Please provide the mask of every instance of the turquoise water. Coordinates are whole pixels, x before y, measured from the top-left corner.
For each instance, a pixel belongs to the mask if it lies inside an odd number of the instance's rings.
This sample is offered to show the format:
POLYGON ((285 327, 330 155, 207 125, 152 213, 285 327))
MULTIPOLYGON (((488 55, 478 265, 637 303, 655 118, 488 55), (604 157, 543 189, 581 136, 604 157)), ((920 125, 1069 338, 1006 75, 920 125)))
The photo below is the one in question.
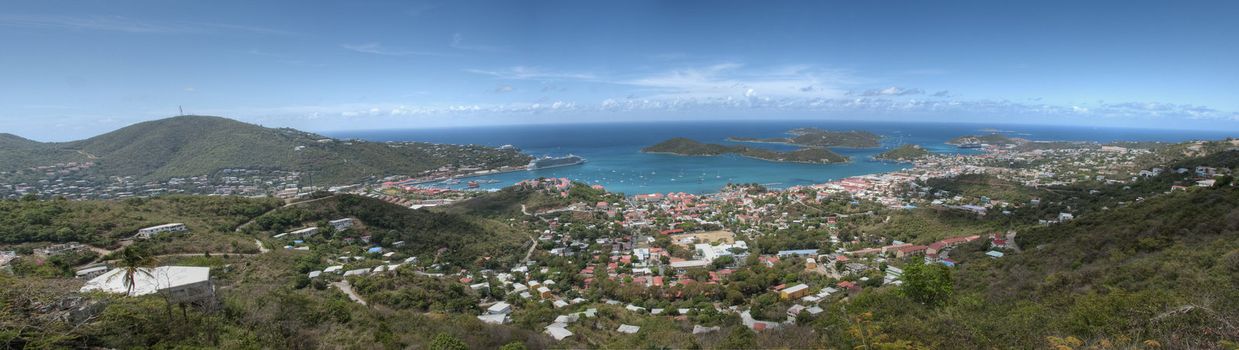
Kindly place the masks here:
MULTIPOLYGON (((339 138, 354 138, 375 141, 419 141, 456 144, 513 145, 534 156, 575 154, 588 159, 584 165, 481 176, 470 179, 497 181, 482 184, 482 188, 501 188, 525 179, 541 177, 565 177, 586 183, 603 185, 609 190, 629 194, 685 192, 698 194, 716 192, 727 183, 758 183, 777 188, 821 183, 853 176, 898 170, 910 164, 876 161, 871 156, 903 143, 918 144, 937 153, 966 153, 975 151, 958 149, 943 142, 958 136, 983 133, 988 128, 1002 130, 1013 136, 1039 140, 1076 140, 1105 142, 1121 140, 1175 142, 1194 139, 1220 139, 1230 136, 1228 131, 1177 131, 1130 129, 928 123, 896 123, 841 121, 750 121, 702 122, 698 121, 597 124, 574 124, 329 132, 323 134, 339 138), (874 149, 834 148, 835 151, 853 159, 848 163, 823 165, 771 162, 735 156, 693 157, 641 153, 639 149, 672 137, 686 137, 704 142, 731 143, 725 140, 728 136, 769 137, 784 136, 786 131, 797 127, 817 127, 834 130, 866 130, 883 136, 882 147, 874 149)), ((768 144, 744 144, 749 146, 785 150, 796 148, 791 146, 768 144)), ((439 186, 462 188, 463 184, 439 186)))

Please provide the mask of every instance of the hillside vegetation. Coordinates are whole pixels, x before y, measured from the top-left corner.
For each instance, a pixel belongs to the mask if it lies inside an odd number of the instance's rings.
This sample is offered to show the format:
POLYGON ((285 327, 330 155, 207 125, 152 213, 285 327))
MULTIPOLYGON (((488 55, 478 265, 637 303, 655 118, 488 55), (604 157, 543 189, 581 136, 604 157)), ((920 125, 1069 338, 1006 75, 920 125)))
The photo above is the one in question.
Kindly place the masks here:
POLYGON ((383 143, 335 140, 323 136, 291 129, 273 129, 219 117, 197 116, 182 116, 139 123, 88 139, 63 143, 39 143, 14 137, 0 137, 0 143, 15 144, 21 147, 5 147, 0 162, 0 170, 13 171, 32 166, 68 161, 94 161, 97 166, 92 170, 99 176, 134 176, 140 179, 154 180, 212 174, 220 170, 241 168, 264 170, 309 171, 318 179, 330 183, 351 183, 366 177, 399 174, 413 174, 447 165, 452 166, 474 165, 488 167, 526 164, 530 158, 514 150, 501 150, 480 146, 439 145, 424 143, 383 143))
POLYGON ((528 243, 528 237, 505 224, 487 219, 451 213, 432 212, 424 209, 414 210, 367 197, 352 195, 337 195, 302 205, 294 205, 274 210, 255 219, 255 229, 278 233, 335 219, 349 217, 358 219, 365 225, 372 242, 384 247, 392 247, 394 242, 405 241, 404 245, 398 249, 412 255, 433 256, 440 249, 445 249, 442 259, 470 267, 481 257, 491 257, 489 264, 512 263, 523 252, 520 247, 528 243))
POLYGON ((136 198, 122 201, 15 200, 0 201, 0 244, 81 242, 103 247, 115 247, 118 240, 132 236, 141 228, 174 222, 185 223, 192 233, 229 232, 244 222, 279 206, 281 201, 274 199, 253 199, 236 197, 180 196, 165 196, 147 199, 136 198))
POLYGON ((877 159, 903 161, 909 161, 919 159, 930 155, 931 153, 918 145, 908 144, 880 153, 874 157, 877 159))
POLYGON ((847 158, 825 148, 804 148, 792 151, 783 152, 743 146, 733 146, 703 143, 689 139, 680 137, 670 139, 642 149, 642 152, 653 153, 661 153, 688 156, 717 156, 727 154, 731 154, 771 161, 807 163, 828 163, 847 162, 847 158))

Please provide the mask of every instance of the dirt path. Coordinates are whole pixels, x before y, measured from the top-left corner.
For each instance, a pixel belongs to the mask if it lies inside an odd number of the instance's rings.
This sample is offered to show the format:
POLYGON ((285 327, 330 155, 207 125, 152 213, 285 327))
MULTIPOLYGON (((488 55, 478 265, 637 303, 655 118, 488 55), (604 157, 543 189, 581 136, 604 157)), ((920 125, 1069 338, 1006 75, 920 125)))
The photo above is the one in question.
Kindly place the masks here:
POLYGON ((351 286, 347 280, 344 280, 340 282, 332 282, 331 284, 343 292, 352 300, 362 305, 367 305, 367 302, 363 299, 353 290, 351 286))
POLYGON ((255 242, 260 253, 267 253, 271 250, 267 248, 266 248, 260 240, 256 239, 255 238, 255 242))

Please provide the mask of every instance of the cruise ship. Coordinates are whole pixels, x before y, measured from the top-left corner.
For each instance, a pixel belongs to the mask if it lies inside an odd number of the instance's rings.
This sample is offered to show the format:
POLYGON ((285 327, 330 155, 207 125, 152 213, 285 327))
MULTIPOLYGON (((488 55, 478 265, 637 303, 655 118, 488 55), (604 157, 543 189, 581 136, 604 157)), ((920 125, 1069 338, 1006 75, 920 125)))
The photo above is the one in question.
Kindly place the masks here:
POLYGON ((528 170, 534 170, 583 164, 585 162, 584 158, 570 154, 563 157, 553 157, 547 156, 540 158, 536 158, 528 164, 528 170))

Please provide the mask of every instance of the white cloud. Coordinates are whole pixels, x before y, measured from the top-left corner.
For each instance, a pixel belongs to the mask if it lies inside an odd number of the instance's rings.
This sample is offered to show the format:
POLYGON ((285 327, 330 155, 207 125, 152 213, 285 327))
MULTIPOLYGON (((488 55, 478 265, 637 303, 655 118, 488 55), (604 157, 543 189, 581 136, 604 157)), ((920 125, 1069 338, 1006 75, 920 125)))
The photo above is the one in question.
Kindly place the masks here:
POLYGON ((597 79, 596 75, 589 73, 575 73, 550 71, 534 67, 522 66, 514 66, 509 68, 499 70, 465 69, 466 72, 483 75, 491 76, 499 79, 516 80, 575 80, 592 81, 597 79))
POLYGON ((381 55, 392 56, 450 56, 450 55, 436 52, 418 51, 387 47, 379 43, 372 42, 361 44, 344 44, 340 47, 353 51, 361 53, 381 55))

